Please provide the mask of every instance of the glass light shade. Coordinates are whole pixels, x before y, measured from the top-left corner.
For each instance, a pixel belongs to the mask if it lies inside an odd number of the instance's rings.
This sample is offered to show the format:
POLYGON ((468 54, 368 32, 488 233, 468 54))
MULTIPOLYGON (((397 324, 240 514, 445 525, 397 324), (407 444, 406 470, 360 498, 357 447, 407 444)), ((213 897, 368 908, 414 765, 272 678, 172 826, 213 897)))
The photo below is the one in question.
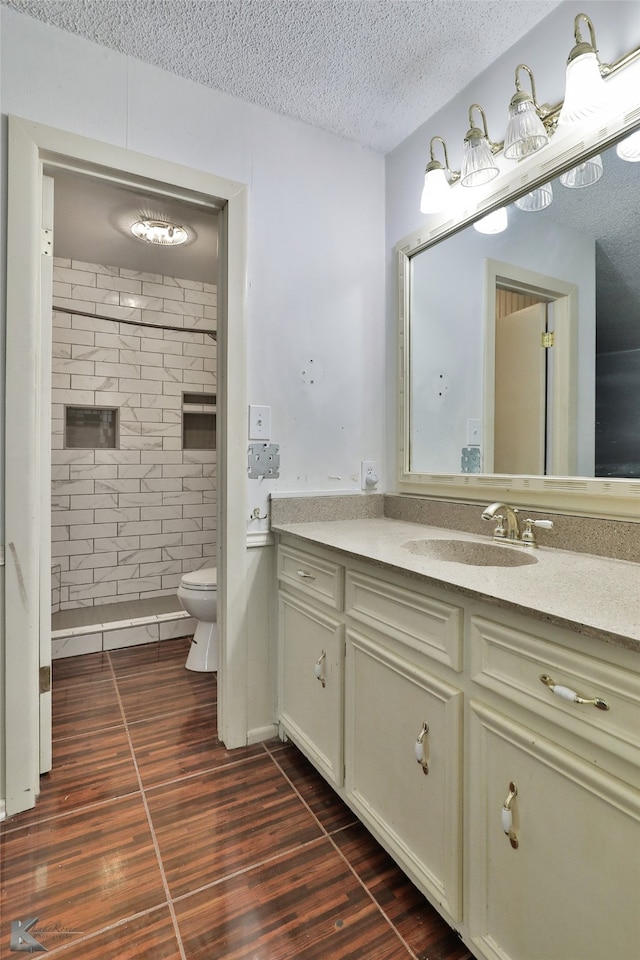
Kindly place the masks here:
POLYGON ((436 168, 429 170, 425 173, 424 185, 421 197, 420 208, 421 212, 425 214, 437 213, 446 209, 451 200, 451 189, 444 170, 442 167, 436 168))
POLYGON ((585 119, 596 113, 606 104, 606 86, 600 71, 600 66, 595 52, 588 52, 582 54, 569 62, 567 67, 566 78, 565 96, 558 123, 560 125, 585 119))
POLYGON ((526 212, 537 212, 546 208, 553 202, 553 191, 551 183, 546 183, 516 200, 515 203, 516 207, 526 212))
POLYGON ((502 232, 507 229, 508 221, 507 209, 504 207, 494 211, 478 221, 474 222, 473 226, 476 231, 483 234, 497 234, 502 232))
POLYGON ((590 186, 598 181, 601 177, 603 173, 603 164, 600 156, 596 155, 562 174, 559 178, 561 184, 566 187, 571 188, 582 188, 590 186))
POLYGON ((616 152, 619 158, 628 162, 640 162, 640 130, 620 142, 616 148, 616 152))
POLYGON ((135 222, 130 228, 133 235, 144 242, 166 246, 177 246, 187 241, 188 234, 184 227, 167 221, 145 219, 135 222))
POLYGON ((491 181, 499 174, 499 170, 486 137, 470 137, 465 140, 463 159, 461 173, 461 186, 472 187, 483 185, 491 181))
POLYGON ((545 145, 548 141, 548 136, 543 124, 538 115, 534 103, 530 98, 514 103, 513 100, 509 110, 510 116, 504 142, 504 155, 507 159, 518 160, 535 152, 545 145))

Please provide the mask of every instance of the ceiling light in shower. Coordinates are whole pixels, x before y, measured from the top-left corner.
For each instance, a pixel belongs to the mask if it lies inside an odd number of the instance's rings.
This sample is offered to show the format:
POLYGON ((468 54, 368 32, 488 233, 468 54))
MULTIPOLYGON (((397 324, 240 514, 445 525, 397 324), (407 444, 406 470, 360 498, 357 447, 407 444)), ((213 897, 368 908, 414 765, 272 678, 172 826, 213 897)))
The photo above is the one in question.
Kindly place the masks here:
POLYGON ((188 238, 187 230, 182 226, 164 220, 142 219, 135 222, 131 227, 131 233, 137 238, 147 243, 169 246, 176 246, 185 242, 188 238))

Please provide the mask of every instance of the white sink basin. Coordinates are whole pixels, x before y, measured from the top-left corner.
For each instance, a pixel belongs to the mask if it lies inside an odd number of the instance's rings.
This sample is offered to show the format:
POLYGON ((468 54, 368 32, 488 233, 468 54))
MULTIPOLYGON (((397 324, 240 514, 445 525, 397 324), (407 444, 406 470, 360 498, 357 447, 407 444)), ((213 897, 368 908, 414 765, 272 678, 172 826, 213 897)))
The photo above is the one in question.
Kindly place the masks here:
POLYGON ((464 540, 425 539, 409 541, 402 546, 417 555, 439 560, 477 566, 515 567, 537 563, 537 557, 528 552, 528 548, 511 547, 499 543, 464 540))

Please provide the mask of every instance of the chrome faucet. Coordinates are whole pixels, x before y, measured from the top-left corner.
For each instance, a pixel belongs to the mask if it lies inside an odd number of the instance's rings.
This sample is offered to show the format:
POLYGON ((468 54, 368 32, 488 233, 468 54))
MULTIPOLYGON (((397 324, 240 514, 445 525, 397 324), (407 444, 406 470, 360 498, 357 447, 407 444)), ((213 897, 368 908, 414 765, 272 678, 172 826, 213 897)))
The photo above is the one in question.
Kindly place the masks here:
POLYGON ((503 503, 497 502, 488 506, 482 513, 482 520, 487 520, 496 519, 497 523, 493 536, 497 540, 521 541, 520 529, 517 508, 512 507, 503 503), (506 530, 504 524, 506 518, 506 530))

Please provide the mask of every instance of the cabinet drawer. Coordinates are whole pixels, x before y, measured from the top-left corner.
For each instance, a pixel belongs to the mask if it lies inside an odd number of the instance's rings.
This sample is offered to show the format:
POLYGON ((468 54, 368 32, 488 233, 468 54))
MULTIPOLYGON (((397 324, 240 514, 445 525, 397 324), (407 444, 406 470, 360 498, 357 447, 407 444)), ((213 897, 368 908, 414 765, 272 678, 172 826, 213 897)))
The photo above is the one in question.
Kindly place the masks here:
POLYGON ((339 565, 288 545, 280 545, 278 552, 278 577, 280 581, 296 587, 299 591, 324 603, 336 610, 342 610, 344 601, 343 568, 339 565))
MULTIPOLYGON (((474 616, 470 625, 471 672, 474 682, 536 713, 636 764, 640 763, 640 675, 576 650, 505 625, 474 616), (584 699, 600 698, 609 709, 599 709, 591 703, 578 703, 559 697, 540 679, 544 675, 559 687, 572 690, 584 699)), ((603 656, 608 646, 603 643, 603 656)))
POLYGON ((458 671, 462 670, 463 628, 463 609, 410 589, 392 584, 354 571, 348 570, 346 578, 346 611, 352 618, 400 641, 406 645, 458 671))

